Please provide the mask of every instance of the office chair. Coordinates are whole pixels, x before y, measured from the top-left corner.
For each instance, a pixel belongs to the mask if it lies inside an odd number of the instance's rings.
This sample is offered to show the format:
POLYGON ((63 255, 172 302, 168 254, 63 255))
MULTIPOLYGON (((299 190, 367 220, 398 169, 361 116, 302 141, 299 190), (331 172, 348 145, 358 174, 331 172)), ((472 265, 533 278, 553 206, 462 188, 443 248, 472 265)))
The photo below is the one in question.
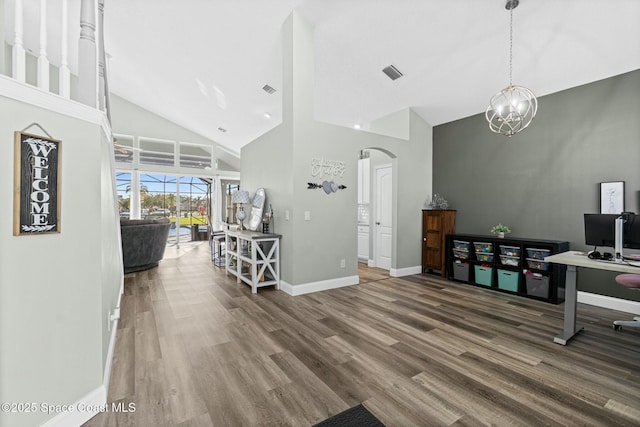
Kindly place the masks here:
MULTIPOLYGON (((640 274, 619 274, 615 279, 618 283, 630 289, 640 290, 640 274)), ((640 327, 640 317, 634 317, 634 320, 624 321, 620 320, 613 323, 613 327, 616 331, 622 329, 622 326, 635 327, 640 327)))

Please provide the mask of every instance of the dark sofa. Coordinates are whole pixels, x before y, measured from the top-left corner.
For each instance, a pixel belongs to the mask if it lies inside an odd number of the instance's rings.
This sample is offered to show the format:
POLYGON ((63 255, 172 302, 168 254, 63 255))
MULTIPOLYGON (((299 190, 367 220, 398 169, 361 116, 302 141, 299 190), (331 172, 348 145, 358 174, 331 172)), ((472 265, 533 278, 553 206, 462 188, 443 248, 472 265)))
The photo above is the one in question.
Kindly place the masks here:
POLYGON ((168 218, 148 219, 127 219, 121 218, 120 221, 122 244, 124 272, 129 273, 149 269, 158 265, 159 261, 163 258, 171 223, 168 218))

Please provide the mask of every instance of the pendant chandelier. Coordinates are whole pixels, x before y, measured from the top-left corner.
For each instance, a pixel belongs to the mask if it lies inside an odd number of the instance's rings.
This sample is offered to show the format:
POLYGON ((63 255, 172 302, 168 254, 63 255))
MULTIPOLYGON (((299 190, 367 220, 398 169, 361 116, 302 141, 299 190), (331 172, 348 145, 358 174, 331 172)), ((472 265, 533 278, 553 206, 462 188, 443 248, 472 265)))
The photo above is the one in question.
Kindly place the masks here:
POLYGON ((513 10, 519 5, 519 0, 508 0, 505 7, 510 11, 510 36, 509 59, 509 86, 494 95, 491 99, 488 107, 486 111, 486 118, 489 123, 489 127, 492 131, 509 137, 527 128, 531 123, 537 112, 537 100, 532 91, 527 88, 520 86, 513 86, 512 81, 513 19, 513 10))

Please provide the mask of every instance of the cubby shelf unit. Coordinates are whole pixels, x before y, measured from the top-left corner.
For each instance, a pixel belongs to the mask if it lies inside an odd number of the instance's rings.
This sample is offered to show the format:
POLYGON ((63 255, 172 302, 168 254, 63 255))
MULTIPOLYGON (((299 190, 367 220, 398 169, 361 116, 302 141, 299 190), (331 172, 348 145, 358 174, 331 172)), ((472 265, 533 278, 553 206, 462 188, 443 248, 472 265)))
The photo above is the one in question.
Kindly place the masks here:
POLYGON ((505 292, 556 304, 564 302, 566 266, 552 263, 546 263, 542 260, 546 256, 568 251, 570 244, 566 241, 546 240, 527 238, 501 238, 485 235, 449 234, 446 241, 446 267, 448 279, 466 283, 498 291, 505 292))

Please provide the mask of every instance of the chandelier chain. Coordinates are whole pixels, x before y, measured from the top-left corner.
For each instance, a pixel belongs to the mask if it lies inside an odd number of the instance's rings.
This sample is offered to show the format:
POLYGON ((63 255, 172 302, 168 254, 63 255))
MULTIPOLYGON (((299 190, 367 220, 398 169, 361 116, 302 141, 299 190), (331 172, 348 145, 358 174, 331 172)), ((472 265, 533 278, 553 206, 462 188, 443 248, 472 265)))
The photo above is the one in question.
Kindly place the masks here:
POLYGON ((510 137, 520 132, 529 126, 536 115, 538 104, 536 97, 531 90, 521 86, 513 86, 512 76, 513 72, 513 9, 518 6, 520 0, 508 0, 505 6, 510 12, 509 45, 509 86, 494 95, 491 99, 485 113, 485 117, 488 122, 490 131, 510 137))
POLYGON ((509 85, 512 86, 512 59, 513 53, 512 55, 513 39, 513 10, 514 6, 510 10, 510 31, 509 62, 509 85))

